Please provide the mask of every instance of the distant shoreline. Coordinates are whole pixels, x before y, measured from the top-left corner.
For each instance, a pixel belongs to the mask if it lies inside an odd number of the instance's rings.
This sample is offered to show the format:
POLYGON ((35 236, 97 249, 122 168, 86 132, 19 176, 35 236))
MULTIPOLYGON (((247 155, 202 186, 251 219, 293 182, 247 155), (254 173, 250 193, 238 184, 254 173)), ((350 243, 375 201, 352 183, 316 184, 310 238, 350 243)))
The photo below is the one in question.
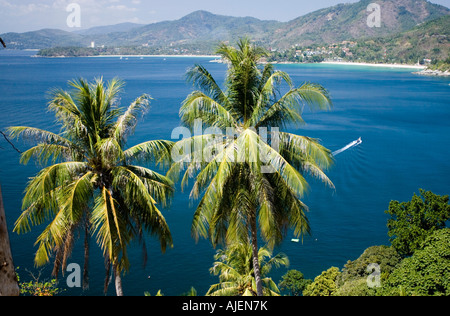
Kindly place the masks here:
POLYGON ((98 58, 121 58, 119 57, 125 58, 150 57, 155 58, 153 57, 168 58, 176 57, 179 58, 218 58, 221 56, 213 55, 99 55, 95 56, 81 56, 79 57, 98 58))
POLYGON ((378 67, 389 68, 397 68, 416 69, 425 69, 428 67, 424 66, 411 65, 397 64, 376 64, 368 63, 348 62, 329 62, 323 61, 325 62, 321 62, 321 64, 330 64, 339 65, 360 66, 378 67))
MULTIPOLYGON (((211 58, 213 62, 222 57, 219 55, 98 55, 94 56, 76 56, 80 58, 145 58, 143 57, 151 58, 211 58)), ((380 64, 370 63, 348 62, 342 62, 324 61, 316 64, 342 65, 351 66, 364 66, 368 67, 389 68, 400 68, 407 69, 424 70, 428 67, 419 65, 393 64, 380 64)), ((74 56, 37 56, 35 57, 52 58, 71 58, 76 57, 74 56)), ((306 63, 286 62, 274 62, 274 64, 296 64, 300 65, 306 63)))

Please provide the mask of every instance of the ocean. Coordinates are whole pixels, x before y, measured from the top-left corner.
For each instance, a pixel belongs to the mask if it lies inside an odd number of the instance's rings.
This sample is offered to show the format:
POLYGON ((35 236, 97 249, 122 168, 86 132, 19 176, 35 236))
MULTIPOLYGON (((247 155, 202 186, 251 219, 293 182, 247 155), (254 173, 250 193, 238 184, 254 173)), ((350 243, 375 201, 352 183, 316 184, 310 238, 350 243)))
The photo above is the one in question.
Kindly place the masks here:
MULTIPOLYGON (((312 234, 298 243, 290 241, 294 237, 291 232, 273 254, 284 252, 290 259, 289 269, 299 270, 310 280, 332 266, 342 268, 347 261, 357 259, 367 247, 378 245, 389 245, 385 213, 391 200, 408 201, 421 188, 443 195, 450 194, 450 163, 448 157, 450 145, 450 78, 415 76, 410 69, 399 69, 338 65, 312 64, 308 65, 276 65, 277 69, 286 71, 297 86, 306 81, 319 83, 329 90, 333 103, 333 110, 326 112, 304 112, 305 125, 289 127, 290 132, 321 139, 323 145, 336 152, 361 137, 362 143, 350 147, 336 156, 335 164, 327 173, 336 187, 334 191, 309 178, 311 187, 304 201, 308 206, 312 234)), ((81 77, 90 80, 100 77, 107 81, 117 76, 127 82, 120 103, 126 107, 137 97, 146 92, 154 98, 149 113, 140 121, 133 137, 129 138, 129 146, 151 139, 170 139, 172 130, 180 124, 178 112, 181 103, 194 88, 185 81, 186 70, 197 63, 204 65, 221 84, 225 77, 226 65, 209 62, 211 58, 118 57, 100 58, 33 58, 31 52, 0 51, 0 130, 4 131, 9 126, 23 125, 58 131, 54 117, 47 111, 48 93, 53 88, 68 89, 67 81, 81 77)), ((180 295, 194 287, 200 295, 204 295, 211 284, 218 283, 218 278, 210 274, 215 250, 207 240, 194 241, 190 233, 192 216, 197 202, 189 200, 189 189, 182 192, 178 184, 177 191, 170 207, 163 211, 174 238, 174 247, 161 255, 158 241, 147 237, 148 263, 143 267, 140 245, 135 244, 129 252, 133 262, 130 271, 123 278, 124 295, 140 296, 149 291, 153 296, 159 290, 166 295, 180 295)), ((21 211, 21 202, 28 178, 36 174, 40 167, 32 163, 26 166, 19 164, 19 154, 2 138, 0 142, 0 178, 14 259, 22 282, 31 280, 30 273, 43 279, 50 279, 51 265, 40 269, 34 267, 35 240, 45 227, 35 227, 31 233, 19 236, 11 231, 21 211)), ((62 295, 103 295, 104 261, 93 237, 91 241, 90 274, 90 289, 85 292, 78 288, 68 288, 65 278, 69 275, 61 276, 58 287, 63 290, 62 295)), ((83 236, 80 235, 69 263, 83 264, 83 236)), ((277 284, 287 268, 273 270, 272 277, 277 284)), ((22 151, 31 146, 20 141, 14 143, 22 151)), ((115 295, 114 285, 110 284, 108 295, 115 295)))

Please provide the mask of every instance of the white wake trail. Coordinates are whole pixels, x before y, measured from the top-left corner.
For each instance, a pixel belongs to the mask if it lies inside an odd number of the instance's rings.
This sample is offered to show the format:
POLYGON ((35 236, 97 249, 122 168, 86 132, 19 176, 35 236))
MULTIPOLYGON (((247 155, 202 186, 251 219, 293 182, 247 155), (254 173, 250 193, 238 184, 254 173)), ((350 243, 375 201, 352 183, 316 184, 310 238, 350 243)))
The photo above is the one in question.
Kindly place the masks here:
POLYGON ((341 153, 353 147, 360 145, 362 143, 362 139, 360 137, 359 139, 354 141, 350 143, 344 147, 332 153, 333 156, 339 155, 341 153))

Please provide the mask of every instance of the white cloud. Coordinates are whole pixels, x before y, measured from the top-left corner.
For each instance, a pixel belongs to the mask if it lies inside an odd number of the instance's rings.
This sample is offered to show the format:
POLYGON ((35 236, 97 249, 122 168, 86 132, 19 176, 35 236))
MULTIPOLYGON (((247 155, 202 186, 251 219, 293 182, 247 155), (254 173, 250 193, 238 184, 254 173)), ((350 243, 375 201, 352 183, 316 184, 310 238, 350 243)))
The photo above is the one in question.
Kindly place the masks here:
POLYGON ((112 10, 123 11, 134 12, 138 10, 135 8, 131 8, 124 5, 111 5, 113 6, 108 6, 107 8, 112 10))
POLYGON ((46 4, 40 3, 19 4, 11 3, 8 1, 4 0, 0 0, 0 6, 5 9, 7 10, 7 14, 11 14, 17 16, 25 15, 28 14, 36 12, 40 12, 51 9, 50 8, 50 6, 46 4))

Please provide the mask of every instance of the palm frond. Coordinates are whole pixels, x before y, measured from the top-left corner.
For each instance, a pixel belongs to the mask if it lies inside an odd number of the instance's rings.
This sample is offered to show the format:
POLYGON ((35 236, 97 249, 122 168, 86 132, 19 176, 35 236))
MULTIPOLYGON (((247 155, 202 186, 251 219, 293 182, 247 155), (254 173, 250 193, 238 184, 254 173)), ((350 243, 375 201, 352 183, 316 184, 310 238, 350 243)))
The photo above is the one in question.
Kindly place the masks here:
POLYGON ((291 89, 276 102, 267 109, 264 115, 258 117, 255 115, 254 125, 258 127, 261 126, 274 126, 281 127, 289 123, 304 123, 302 116, 303 108, 306 104, 311 110, 327 110, 332 107, 332 103, 330 99, 328 91, 320 85, 311 83, 305 83, 298 88, 291 89))
POLYGON ((285 132, 278 132, 278 135, 274 135, 274 137, 277 136, 280 143, 279 151, 288 154, 290 153, 303 157, 310 157, 316 164, 322 168, 326 169, 332 166, 334 162, 332 156, 331 151, 320 144, 319 140, 305 136, 297 135, 285 132))
POLYGON ((114 105, 118 102, 120 93, 122 92, 125 85, 124 81, 116 77, 114 78, 108 82, 105 95, 105 103, 108 104, 114 105))
POLYGON ((213 77, 206 68, 201 65, 196 65, 187 71, 186 75, 187 81, 192 83, 196 87, 206 92, 206 93, 211 99, 220 104, 223 104, 225 108, 229 109, 232 106, 230 105, 226 95, 218 85, 213 77))
POLYGON ((274 100, 276 99, 276 95, 278 91, 278 88, 282 81, 288 84, 289 87, 292 88, 292 83, 291 79, 287 73, 280 71, 268 72, 272 70, 265 69, 262 76, 261 81, 261 86, 259 89, 259 94, 257 98, 257 102, 252 114, 251 118, 248 123, 248 126, 256 126, 259 121, 264 114, 267 110, 267 106, 274 100))
POLYGON ((20 163, 24 164, 28 164, 29 160, 33 158, 36 162, 42 166, 46 165, 50 162, 54 164, 58 161, 67 161, 72 158, 74 153, 72 149, 63 145, 55 144, 49 144, 41 143, 36 146, 22 153, 20 163))
POLYGON ((200 91, 193 91, 183 102, 180 112, 180 116, 183 123, 190 127, 194 126, 195 120, 201 118, 204 124, 211 127, 227 128, 236 126, 237 121, 233 113, 220 103, 200 91))
POLYGON ((142 116, 148 111, 150 102, 152 99, 149 95, 145 94, 136 99, 128 108, 123 115, 118 118, 116 123, 113 129, 113 133, 114 137, 119 143, 123 143, 126 139, 127 136, 133 133, 137 123, 138 119, 142 116))
POLYGON ((71 183, 65 188, 63 190, 60 203, 65 212, 67 217, 74 223, 78 223, 82 220, 84 212, 88 207, 92 197, 94 189, 94 184, 92 180, 95 179, 95 174, 89 171, 71 183))
MULTIPOLYGON (((255 145, 252 146, 255 147, 258 143, 258 148, 260 153, 266 154, 265 160, 267 160, 268 165, 272 167, 275 172, 279 173, 281 177, 293 192, 300 198, 304 195, 308 188, 308 184, 304 178, 282 155, 260 139, 258 135, 253 131, 247 128, 246 133, 248 135, 248 139, 255 145)), ((258 169, 255 169, 255 174, 257 173, 258 169)), ((257 163, 256 166, 258 168, 260 167, 257 163)))
POLYGON ((50 224, 48 225, 37 239, 35 245, 39 245, 35 257, 35 262, 36 266, 42 266, 49 262, 51 254, 55 248, 61 246, 64 242, 64 238, 67 232, 67 229, 70 225, 70 221, 67 217, 63 209, 60 209, 54 217, 50 224))
POLYGON ((115 203, 111 194, 106 187, 103 187, 95 198, 95 205, 91 214, 91 221, 93 228, 97 233, 97 241, 104 253, 104 255, 112 261, 117 260, 118 256, 118 246, 117 248, 118 241, 116 228, 118 226, 112 213, 113 204, 115 203))
POLYGON ((168 246, 172 246, 172 237, 167 223, 163 215, 156 206, 158 200, 165 206, 173 191, 172 183, 169 179, 150 170, 142 167, 132 166, 119 166, 114 168, 113 172, 115 179, 113 185, 116 191, 120 192, 124 200, 129 207, 131 216, 139 219, 140 224, 147 230, 159 238, 163 253, 168 246))
POLYGON ((154 140, 152 141, 148 141, 134 146, 128 149, 123 152, 124 157, 129 161, 137 161, 154 162, 163 166, 168 165, 171 161, 171 155, 172 149, 175 143, 171 141, 161 140, 154 140))
POLYGON ((69 140, 57 134, 44 130, 36 128, 23 126, 17 126, 15 127, 10 127, 7 129, 11 138, 22 138, 27 141, 34 142, 49 144, 56 144, 68 147, 76 148, 76 145, 69 140))
POLYGON ((31 226, 36 226, 40 225, 46 221, 51 219, 55 215, 58 210, 58 198, 59 193, 62 189, 62 186, 60 186, 38 197, 31 202, 26 205, 24 203, 24 210, 16 221, 14 228, 14 232, 21 234, 29 232, 31 230, 31 226))
POLYGON ((51 196, 51 192, 62 186, 69 185, 78 174, 86 172, 88 167, 86 163, 80 162, 62 162, 64 163, 55 164, 40 171, 37 176, 31 179, 26 189, 23 201, 23 207, 24 209, 31 205, 36 201, 43 197, 51 196))

